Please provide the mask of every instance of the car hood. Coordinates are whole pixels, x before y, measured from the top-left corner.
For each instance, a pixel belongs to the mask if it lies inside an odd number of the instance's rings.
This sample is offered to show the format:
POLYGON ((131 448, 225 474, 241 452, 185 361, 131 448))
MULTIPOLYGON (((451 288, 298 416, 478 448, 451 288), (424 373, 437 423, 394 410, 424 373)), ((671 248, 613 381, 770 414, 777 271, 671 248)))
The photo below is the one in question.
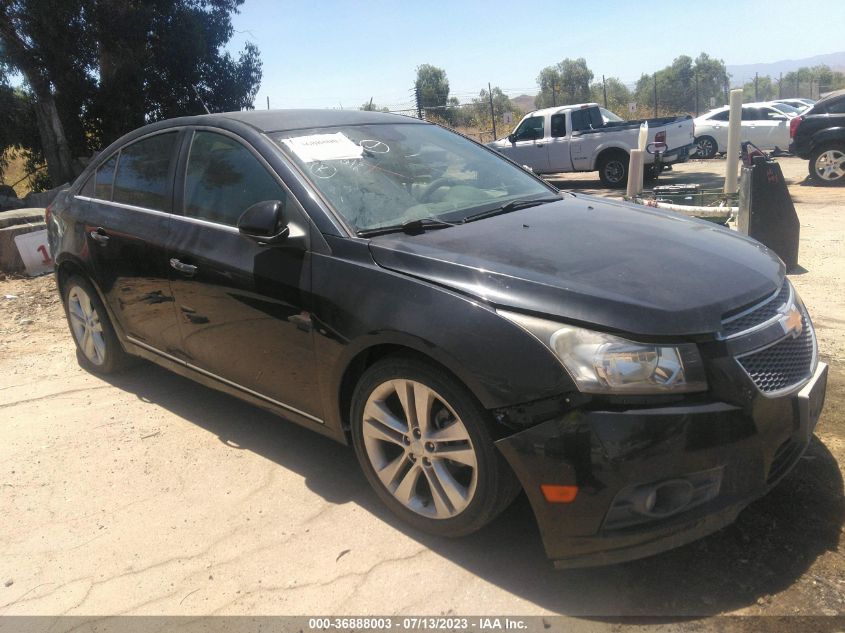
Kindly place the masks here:
POLYGON ((622 332, 652 336, 705 334, 719 331, 723 314, 747 305, 779 289, 785 269, 776 255, 760 243, 717 225, 642 206, 615 202, 590 196, 567 194, 562 200, 464 224, 413 235, 398 233, 371 239, 370 248, 377 265, 439 284, 505 309, 530 312, 622 332))

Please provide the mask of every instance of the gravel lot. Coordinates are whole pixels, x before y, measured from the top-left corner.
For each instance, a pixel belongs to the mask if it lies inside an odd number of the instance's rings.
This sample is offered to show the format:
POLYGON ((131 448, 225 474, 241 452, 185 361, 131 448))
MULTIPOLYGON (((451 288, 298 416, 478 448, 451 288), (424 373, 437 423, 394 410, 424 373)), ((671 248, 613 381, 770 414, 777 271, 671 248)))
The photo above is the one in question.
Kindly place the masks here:
MULTIPOLYGON (((704 617, 715 614, 828 615, 845 614, 845 568, 840 540, 845 515, 842 468, 845 458, 845 219, 845 189, 805 185, 806 161, 781 159, 802 224, 800 261, 806 272, 791 277, 816 321, 822 357, 831 365, 827 405, 811 447, 796 468, 772 493, 747 509, 736 524, 700 542, 648 559, 608 568, 556 572, 547 561, 527 502, 522 498, 494 524, 473 537, 451 541, 422 535, 393 519, 369 489, 349 449, 243 403, 146 363, 107 381, 79 368, 52 277, 0 280, 0 495, 3 521, 0 536, 0 615, 47 614, 560 614, 606 618, 623 615, 704 617)), ((717 183, 724 161, 693 161, 677 168, 661 181, 717 183)), ((591 175, 554 180, 558 186, 602 192, 591 175)), ((571 626, 587 629, 594 621, 578 619, 571 626)), ((677 625, 693 631, 700 621, 677 625)))

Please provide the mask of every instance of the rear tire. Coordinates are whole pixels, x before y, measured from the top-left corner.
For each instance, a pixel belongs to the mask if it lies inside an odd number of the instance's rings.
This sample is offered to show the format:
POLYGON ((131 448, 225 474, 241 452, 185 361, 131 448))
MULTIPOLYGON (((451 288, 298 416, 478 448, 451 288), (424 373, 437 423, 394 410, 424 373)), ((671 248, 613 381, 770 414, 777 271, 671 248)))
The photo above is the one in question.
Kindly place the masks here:
POLYGON ((697 147, 697 155, 699 158, 710 159, 716 156, 719 152, 717 140, 710 136, 702 136, 694 140, 697 147))
POLYGON ((68 278, 63 285, 62 298, 69 327, 77 348, 77 356, 80 363, 85 369, 98 374, 111 374, 127 366, 132 358, 123 349, 116 335, 105 308, 92 284, 82 277, 74 275, 68 278))
POLYGON ((845 143, 827 143, 813 150, 810 156, 808 168, 811 178, 817 183, 824 186, 833 186, 845 184, 845 143))
POLYGON ((493 444, 489 415, 466 388, 444 374, 442 369, 417 359, 399 356, 383 359, 365 371, 354 390, 351 408, 351 432, 356 455, 368 481, 385 505, 402 520, 416 528, 438 536, 459 537, 477 531, 496 517, 512 502, 521 490, 521 486, 505 460, 493 444))
POLYGON ((629 155, 621 151, 606 152, 599 157, 598 166, 599 177, 601 181, 606 187, 613 188, 620 188, 626 186, 628 177, 629 163, 629 155))

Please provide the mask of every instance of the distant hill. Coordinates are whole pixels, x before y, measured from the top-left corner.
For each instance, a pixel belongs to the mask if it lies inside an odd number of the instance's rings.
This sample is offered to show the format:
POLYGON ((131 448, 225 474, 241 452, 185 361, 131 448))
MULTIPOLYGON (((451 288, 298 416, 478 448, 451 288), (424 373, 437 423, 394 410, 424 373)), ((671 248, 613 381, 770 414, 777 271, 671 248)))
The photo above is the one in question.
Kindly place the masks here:
POLYGON ((756 71, 761 77, 767 75, 775 79, 781 72, 785 74, 803 67, 810 67, 824 64, 836 70, 845 71, 845 51, 799 59, 790 59, 767 63, 762 63, 726 66, 728 72, 731 76, 731 85, 739 86, 753 79, 756 71))
POLYGON ((536 109, 534 103, 535 96, 531 95, 526 95, 524 94, 519 96, 511 98, 511 102, 515 104, 523 113, 527 113, 536 109))

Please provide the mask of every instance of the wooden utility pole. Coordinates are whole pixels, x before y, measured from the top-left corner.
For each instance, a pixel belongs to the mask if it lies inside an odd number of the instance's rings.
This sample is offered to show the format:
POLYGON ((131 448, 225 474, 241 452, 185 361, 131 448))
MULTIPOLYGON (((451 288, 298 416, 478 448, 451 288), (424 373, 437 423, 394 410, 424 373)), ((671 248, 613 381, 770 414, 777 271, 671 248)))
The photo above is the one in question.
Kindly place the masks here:
POLYGON ((604 75, 602 75, 603 91, 604 103, 604 107, 608 109, 608 100, 607 95, 606 80, 604 75))
POLYGON ((658 116, 657 89, 657 82, 656 73, 653 73, 653 88, 654 110, 654 117, 657 118, 658 116))
POLYGON ((758 90, 758 74, 759 73, 755 72, 754 86, 755 102, 759 101, 758 90))
POLYGON ((269 97, 268 95, 266 99, 267 105, 267 110, 271 109, 270 108, 270 102, 269 97))
POLYGON ((778 85, 778 98, 781 99, 783 98, 782 84, 783 78, 783 73, 781 72, 779 76, 778 85))
POLYGON ((694 73, 695 83, 695 116, 698 117, 699 115, 699 84, 697 68, 694 73))
POLYGON ((493 136, 494 140, 498 138, 497 135, 496 129, 495 114, 492 93, 491 87, 488 81, 488 94, 490 107, 492 126, 493 136))

